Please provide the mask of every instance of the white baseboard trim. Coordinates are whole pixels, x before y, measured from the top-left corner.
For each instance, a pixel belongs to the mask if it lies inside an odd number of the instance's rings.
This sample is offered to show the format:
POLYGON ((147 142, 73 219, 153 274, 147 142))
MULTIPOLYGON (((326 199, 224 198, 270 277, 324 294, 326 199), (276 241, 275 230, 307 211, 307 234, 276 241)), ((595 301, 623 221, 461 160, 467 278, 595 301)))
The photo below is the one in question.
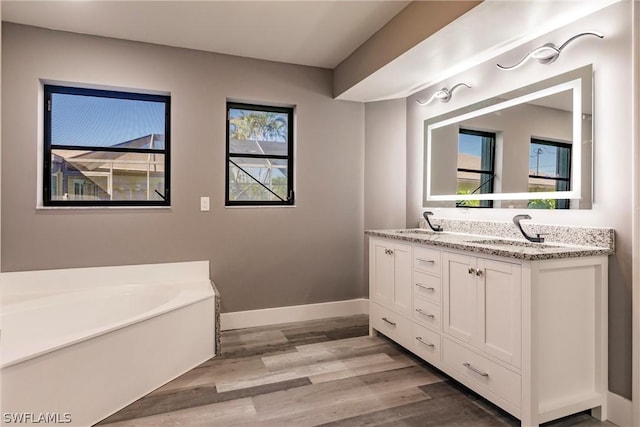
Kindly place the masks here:
POLYGON ((633 427, 633 406, 631 401, 623 397, 611 392, 608 392, 607 399, 607 417, 610 422, 622 427, 633 427))
POLYGON ((364 298, 350 300, 293 306, 224 313, 220 314, 221 330, 228 330, 260 326, 272 325, 293 322, 319 319, 358 314, 368 314, 369 310, 369 300, 364 298))

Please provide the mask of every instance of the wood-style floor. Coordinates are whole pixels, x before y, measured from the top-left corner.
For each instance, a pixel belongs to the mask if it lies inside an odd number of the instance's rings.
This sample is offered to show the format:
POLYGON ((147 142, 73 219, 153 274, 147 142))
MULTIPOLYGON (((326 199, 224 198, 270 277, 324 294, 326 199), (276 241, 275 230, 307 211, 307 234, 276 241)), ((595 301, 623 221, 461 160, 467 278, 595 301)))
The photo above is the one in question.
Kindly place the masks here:
MULTIPOLYGON (((130 405, 100 423, 109 426, 225 426, 442 426, 470 427, 485 426, 520 426, 518 421, 385 338, 368 336, 368 316, 354 316, 222 332, 222 356, 213 358, 130 405)), ((585 412, 547 425, 556 427, 573 426, 610 426, 614 424, 599 422, 585 412)))

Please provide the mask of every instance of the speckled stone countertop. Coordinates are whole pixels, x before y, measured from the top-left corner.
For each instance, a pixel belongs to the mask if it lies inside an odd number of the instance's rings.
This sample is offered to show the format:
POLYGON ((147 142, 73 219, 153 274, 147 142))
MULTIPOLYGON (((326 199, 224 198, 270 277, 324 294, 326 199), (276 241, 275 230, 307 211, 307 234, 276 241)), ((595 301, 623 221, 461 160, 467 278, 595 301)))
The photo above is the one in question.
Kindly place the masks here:
POLYGON ((482 254, 499 256, 523 260, 537 260, 609 255, 615 253, 614 232, 612 228, 605 228, 539 225, 530 228, 523 221, 523 225, 529 234, 541 233, 547 235, 544 243, 534 243, 526 241, 512 223, 482 221, 434 220, 433 223, 445 225, 445 232, 436 232, 423 228, 399 230, 371 230, 364 232, 370 236, 388 238, 408 242, 461 250, 482 254), (468 223, 454 225, 451 221, 468 223), (457 231, 447 231, 447 225, 457 231), (576 243, 588 241, 589 245, 576 243), (473 230, 473 234, 466 231, 473 230))

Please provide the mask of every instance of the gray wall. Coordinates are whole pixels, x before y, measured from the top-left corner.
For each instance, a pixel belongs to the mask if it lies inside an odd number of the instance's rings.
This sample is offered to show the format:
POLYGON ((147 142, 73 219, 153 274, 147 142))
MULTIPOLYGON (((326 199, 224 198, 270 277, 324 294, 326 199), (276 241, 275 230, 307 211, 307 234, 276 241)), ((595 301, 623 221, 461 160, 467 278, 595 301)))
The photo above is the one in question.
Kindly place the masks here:
POLYGON ((364 221, 365 229, 384 229, 401 228, 405 226, 406 214, 406 192, 398 189, 404 189, 406 185, 405 167, 406 163, 406 103, 404 99, 374 102, 365 104, 365 202, 364 221))
POLYGON ((472 68, 407 98, 407 226, 416 226, 422 211, 422 194, 423 124, 424 120, 583 66, 593 63, 595 104, 594 115, 594 198, 591 210, 570 210, 562 212, 534 210, 504 209, 470 210, 447 208, 437 209, 435 214, 442 217, 509 221, 517 213, 529 213, 538 223, 614 227, 616 231, 616 254, 609 259, 609 389, 625 398, 631 398, 632 320, 631 316, 632 288, 632 127, 632 74, 631 35, 632 23, 631 2, 620 2, 556 31, 531 41, 497 58, 472 68), (530 63, 514 71, 502 72, 496 68, 495 63, 511 64, 536 47, 548 42, 561 43, 573 35, 588 29, 605 33, 605 39, 587 38, 575 42, 564 50, 561 57, 554 63, 546 66, 536 63, 530 63), (473 90, 459 91, 448 104, 438 103, 420 107, 415 99, 423 99, 435 90, 459 81, 467 81, 473 86, 473 90))
POLYGON ((364 105, 333 100, 331 70, 284 64, 120 40, 72 34, 5 23, 2 28, 2 271, 9 271, 198 260, 211 260, 211 275, 221 293, 224 312, 349 299, 363 296, 364 105), (172 209, 144 209, 36 210, 39 114, 40 79, 172 92, 172 209), (224 208, 225 158, 225 99, 295 105, 296 208, 224 208), (211 212, 199 212, 199 196, 211 196, 211 212))

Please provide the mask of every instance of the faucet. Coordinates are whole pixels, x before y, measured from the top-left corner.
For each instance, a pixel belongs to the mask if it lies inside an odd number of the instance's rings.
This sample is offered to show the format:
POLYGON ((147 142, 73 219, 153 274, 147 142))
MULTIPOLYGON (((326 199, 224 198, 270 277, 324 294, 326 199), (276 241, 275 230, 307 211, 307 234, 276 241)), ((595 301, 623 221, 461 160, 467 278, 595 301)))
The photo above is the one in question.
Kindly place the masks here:
POLYGON ((533 237, 527 234, 523 229, 520 223, 521 220, 529 220, 531 219, 530 215, 526 214, 521 214, 513 216, 513 221, 525 238, 531 242, 540 243, 544 242, 544 238, 540 234, 536 234, 536 237, 533 237))
POLYGON ((429 216, 433 215, 433 212, 429 211, 424 211, 423 216, 430 228, 435 232, 442 232, 443 230, 442 226, 432 224, 429 219, 429 216))

